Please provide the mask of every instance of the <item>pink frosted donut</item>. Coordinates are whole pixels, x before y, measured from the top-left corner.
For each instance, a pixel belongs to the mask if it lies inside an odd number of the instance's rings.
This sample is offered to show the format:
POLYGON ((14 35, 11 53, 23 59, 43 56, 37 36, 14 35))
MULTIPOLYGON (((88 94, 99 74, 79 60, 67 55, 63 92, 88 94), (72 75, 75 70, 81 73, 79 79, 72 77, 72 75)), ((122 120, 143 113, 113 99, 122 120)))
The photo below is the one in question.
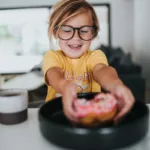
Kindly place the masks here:
POLYGON ((79 99, 75 99, 74 101, 74 105, 77 115, 80 119, 80 123, 83 125, 89 126, 98 125, 102 123, 108 122, 113 120, 113 119, 117 112, 117 101, 115 97, 112 94, 108 93, 99 93, 93 98, 95 99, 89 100, 84 99, 86 98, 79 99))

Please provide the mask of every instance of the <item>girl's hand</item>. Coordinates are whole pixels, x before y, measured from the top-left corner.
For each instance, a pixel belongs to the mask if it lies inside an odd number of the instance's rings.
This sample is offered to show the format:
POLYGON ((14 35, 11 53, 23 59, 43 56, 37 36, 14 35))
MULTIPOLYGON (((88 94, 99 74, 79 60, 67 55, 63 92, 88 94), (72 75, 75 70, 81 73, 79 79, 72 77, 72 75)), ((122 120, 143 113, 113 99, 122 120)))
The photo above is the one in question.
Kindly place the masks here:
POLYGON ((77 95, 76 88, 76 84, 72 82, 70 82, 66 81, 68 82, 64 85, 63 96, 63 107, 64 113, 68 118, 69 119, 74 122, 78 122, 78 117, 77 119, 76 113, 73 107, 73 102, 77 95))
POLYGON ((135 101, 134 97, 132 93, 129 88, 128 88, 123 84, 119 84, 115 86, 111 91, 111 93, 115 95, 117 97, 118 101, 119 112, 115 118, 114 117, 114 122, 116 123, 132 109, 130 108, 132 108, 135 101))

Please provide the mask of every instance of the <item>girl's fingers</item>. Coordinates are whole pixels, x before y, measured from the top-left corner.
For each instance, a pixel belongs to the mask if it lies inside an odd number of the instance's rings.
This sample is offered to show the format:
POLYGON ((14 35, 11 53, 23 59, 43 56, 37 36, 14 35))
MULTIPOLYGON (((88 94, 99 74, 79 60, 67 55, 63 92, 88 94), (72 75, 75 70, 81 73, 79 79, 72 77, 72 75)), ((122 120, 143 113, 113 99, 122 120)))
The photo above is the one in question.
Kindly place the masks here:
POLYGON ((72 121, 74 122, 78 122, 78 118, 76 114, 76 112, 73 106, 73 102, 76 97, 77 93, 76 95, 76 87, 73 83, 68 89, 67 87, 67 91, 63 96, 63 100, 64 112, 67 118, 72 121))
POLYGON ((67 109, 67 111, 63 113, 65 113, 65 114, 68 118, 69 119, 74 122, 78 122, 79 121, 77 115, 76 117, 76 112, 71 109, 67 109))
POLYGON ((120 112, 118 114, 114 119, 114 122, 118 122, 118 120, 124 116, 131 110, 133 106, 135 101, 133 96, 130 90, 129 90, 125 92, 122 99, 120 99, 120 101, 124 101, 124 105, 120 112))
POLYGON ((68 103, 70 104, 66 104, 64 107, 64 112, 65 114, 68 118, 69 119, 75 122, 79 121, 78 120, 76 113, 77 112, 73 109, 72 104, 73 103, 68 103))
POLYGON ((127 106, 123 108, 117 115, 114 119, 115 123, 116 122, 121 118, 124 116, 125 116, 125 113, 126 115, 128 111, 129 113, 130 108, 127 106))

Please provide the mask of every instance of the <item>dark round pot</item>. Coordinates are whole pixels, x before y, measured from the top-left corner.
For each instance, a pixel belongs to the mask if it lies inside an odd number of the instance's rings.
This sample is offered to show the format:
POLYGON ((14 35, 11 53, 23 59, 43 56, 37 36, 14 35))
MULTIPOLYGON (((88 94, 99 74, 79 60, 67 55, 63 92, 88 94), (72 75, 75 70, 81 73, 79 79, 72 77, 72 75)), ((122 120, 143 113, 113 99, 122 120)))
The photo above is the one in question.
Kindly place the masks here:
MULTIPOLYGON (((40 107, 38 117, 39 115, 40 130, 44 137, 49 141, 57 145, 65 148, 86 150, 89 149, 95 150, 98 149, 106 150, 124 147, 135 143, 139 141, 148 133, 149 121, 149 110, 147 106, 141 102, 140 101, 136 101, 132 109, 121 122, 117 125, 111 124, 95 128, 85 128, 72 125, 66 118, 63 113, 62 108, 61 96, 60 98, 55 98, 55 99, 46 103, 40 107)), ((78 95, 79 98, 83 97, 89 99, 93 98, 93 96, 97 93, 83 93, 78 95)))

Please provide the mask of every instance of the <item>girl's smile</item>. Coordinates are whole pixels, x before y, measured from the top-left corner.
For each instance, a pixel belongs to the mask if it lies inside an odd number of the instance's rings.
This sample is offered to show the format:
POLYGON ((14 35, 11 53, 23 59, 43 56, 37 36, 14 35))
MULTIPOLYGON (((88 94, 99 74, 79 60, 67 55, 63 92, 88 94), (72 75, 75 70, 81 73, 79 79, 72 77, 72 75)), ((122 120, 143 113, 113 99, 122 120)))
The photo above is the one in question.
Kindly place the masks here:
POLYGON ((80 50, 82 46, 83 45, 67 45, 73 50, 80 50))

